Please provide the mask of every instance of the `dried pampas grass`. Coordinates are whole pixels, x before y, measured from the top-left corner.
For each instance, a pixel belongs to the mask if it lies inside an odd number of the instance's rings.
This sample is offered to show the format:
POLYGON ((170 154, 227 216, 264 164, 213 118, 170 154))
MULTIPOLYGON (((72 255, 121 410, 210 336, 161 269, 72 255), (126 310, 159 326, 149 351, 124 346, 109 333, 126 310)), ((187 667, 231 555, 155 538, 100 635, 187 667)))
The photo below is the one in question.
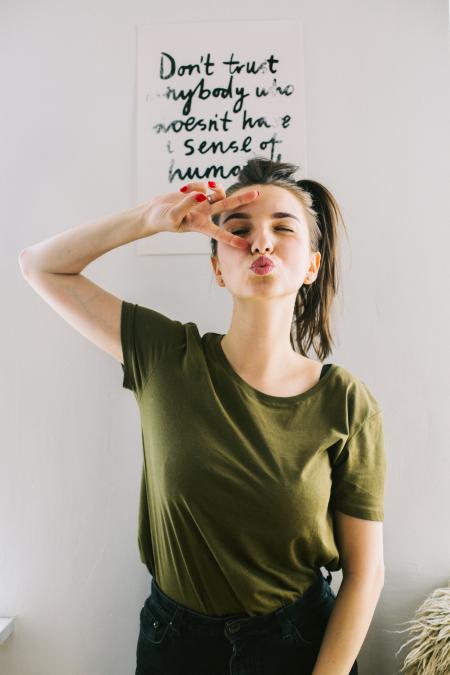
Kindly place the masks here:
POLYGON ((405 659, 400 673, 407 675, 450 675, 450 583, 447 587, 434 590, 416 611, 413 619, 399 625, 411 624, 410 628, 392 632, 401 633, 409 630, 412 636, 396 653, 396 657, 401 650, 409 644, 414 643, 405 659))

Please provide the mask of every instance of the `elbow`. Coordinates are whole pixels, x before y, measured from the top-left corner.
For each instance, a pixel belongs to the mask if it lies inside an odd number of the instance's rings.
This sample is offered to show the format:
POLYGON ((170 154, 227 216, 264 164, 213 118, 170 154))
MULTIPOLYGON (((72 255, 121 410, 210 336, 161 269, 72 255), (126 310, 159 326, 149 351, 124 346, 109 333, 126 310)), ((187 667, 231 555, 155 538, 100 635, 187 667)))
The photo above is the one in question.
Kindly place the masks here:
POLYGON ((19 254, 18 259, 19 265, 23 273, 24 256, 25 256, 26 249, 22 249, 19 254))
POLYGON ((369 569, 348 571, 343 570, 343 579, 351 580, 355 580, 362 583, 369 583, 373 586, 379 587, 380 591, 383 588, 385 579, 385 566, 380 564, 369 569))
POLYGON ((28 257, 29 259, 28 250, 26 249, 22 249, 19 254, 18 259, 19 264, 21 272, 25 276, 27 269, 28 257))

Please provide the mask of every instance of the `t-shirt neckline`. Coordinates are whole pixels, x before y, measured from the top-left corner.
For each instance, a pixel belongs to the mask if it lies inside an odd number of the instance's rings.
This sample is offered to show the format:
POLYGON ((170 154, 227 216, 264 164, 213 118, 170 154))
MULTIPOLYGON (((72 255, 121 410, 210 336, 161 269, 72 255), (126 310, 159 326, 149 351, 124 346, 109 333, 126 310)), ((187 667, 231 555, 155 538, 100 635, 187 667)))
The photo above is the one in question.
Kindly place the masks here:
POLYGON ((275 405, 289 405, 309 398, 317 393, 330 379, 338 367, 336 364, 330 364, 330 367, 325 373, 314 385, 304 392, 290 396, 274 396, 261 391, 255 388, 244 380, 232 367, 225 354, 221 345, 221 342, 225 334, 214 333, 213 345, 220 361, 230 376, 240 387, 260 400, 267 403, 271 403, 275 405))

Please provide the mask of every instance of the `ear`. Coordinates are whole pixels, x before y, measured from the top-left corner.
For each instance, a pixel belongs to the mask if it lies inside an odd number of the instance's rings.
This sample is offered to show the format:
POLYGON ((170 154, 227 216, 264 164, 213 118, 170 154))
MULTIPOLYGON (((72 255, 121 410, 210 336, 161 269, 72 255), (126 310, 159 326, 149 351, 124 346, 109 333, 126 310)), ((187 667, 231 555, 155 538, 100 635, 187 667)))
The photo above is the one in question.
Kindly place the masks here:
POLYGON ((310 264, 304 283, 309 284, 313 282, 317 277, 318 271, 320 266, 321 256, 319 251, 313 253, 311 257, 310 264))
POLYGON ((214 273, 215 273, 216 280, 219 286, 223 286, 225 285, 221 275, 220 267, 218 257, 213 255, 210 256, 210 257, 214 273))

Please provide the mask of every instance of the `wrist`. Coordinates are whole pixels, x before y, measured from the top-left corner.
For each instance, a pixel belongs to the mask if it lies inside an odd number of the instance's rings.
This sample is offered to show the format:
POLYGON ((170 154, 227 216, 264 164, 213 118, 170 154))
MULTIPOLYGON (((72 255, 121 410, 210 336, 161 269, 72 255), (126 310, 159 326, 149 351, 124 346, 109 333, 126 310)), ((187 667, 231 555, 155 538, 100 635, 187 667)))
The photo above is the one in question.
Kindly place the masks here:
POLYGON ((149 222, 149 215, 151 202, 149 201, 140 204, 130 211, 133 219, 141 234, 139 238, 143 238, 157 233, 161 231, 157 226, 149 222))

